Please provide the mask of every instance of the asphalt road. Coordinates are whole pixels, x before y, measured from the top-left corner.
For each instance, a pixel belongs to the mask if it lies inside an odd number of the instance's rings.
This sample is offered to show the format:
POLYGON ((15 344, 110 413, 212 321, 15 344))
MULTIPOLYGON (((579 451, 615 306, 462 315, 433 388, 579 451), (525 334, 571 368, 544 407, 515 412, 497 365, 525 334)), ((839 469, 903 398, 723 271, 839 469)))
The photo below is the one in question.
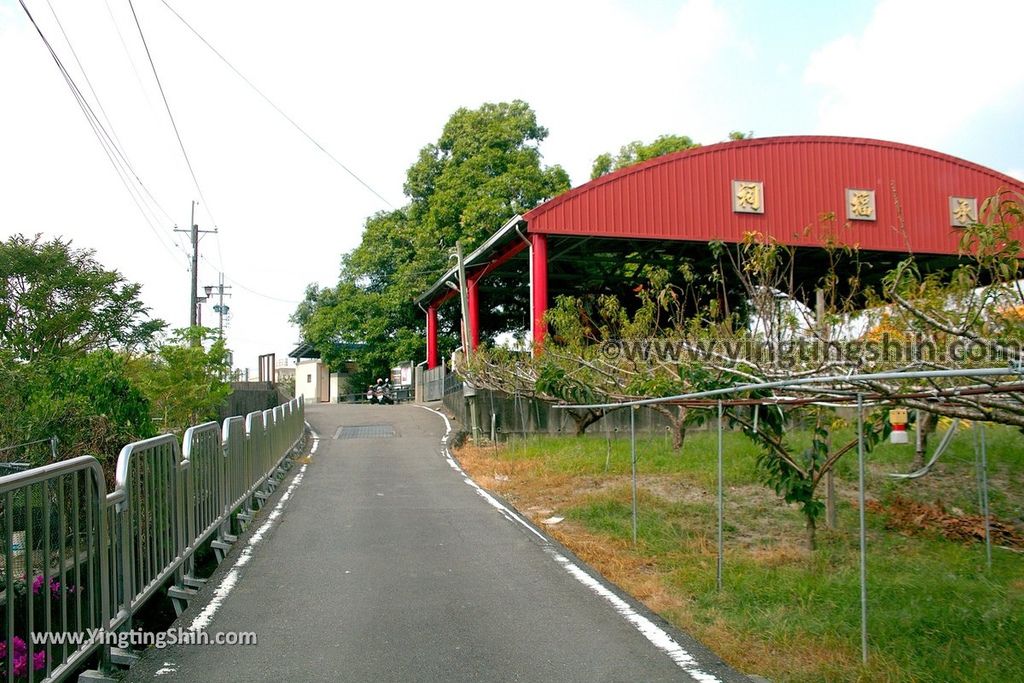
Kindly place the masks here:
POLYGON ((246 681, 283 680, 368 681, 747 681, 698 644, 604 584, 566 550, 482 495, 444 455, 445 422, 440 416, 413 406, 307 406, 307 420, 320 437, 319 448, 298 482, 287 480, 238 546, 263 527, 248 553, 233 552, 174 627, 187 628, 201 612, 208 632, 252 631, 259 637, 256 646, 178 646, 149 650, 127 675, 127 680, 246 681), (346 438, 354 426, 375 427, 361 432, 365 438, 346 438), (275 508, 281 512, 265 527, 275 508))

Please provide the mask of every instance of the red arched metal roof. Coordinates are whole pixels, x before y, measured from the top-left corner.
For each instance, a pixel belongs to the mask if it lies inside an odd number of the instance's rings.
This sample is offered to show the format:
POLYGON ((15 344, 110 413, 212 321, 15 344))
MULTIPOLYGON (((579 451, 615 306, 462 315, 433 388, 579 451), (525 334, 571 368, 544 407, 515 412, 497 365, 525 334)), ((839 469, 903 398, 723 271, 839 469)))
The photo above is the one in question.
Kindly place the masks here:
POLYGON ((979 210, 984 199, 1003 189, 1024 193, 1024 183, 965 160, 918 147, 870 139, 814 136, 794 136, 733 141, 667 155, 602 177, 554 198, 524 215, 529 233, 695 241, 742 241, 746 233, 757 232, 793 246, 820 246, 828 236, 863 250, 943 254, 957 254, 959 228, 951 226, 951 197, 975 199, 979 210), (733 181, 760 182, 762 213, 737 213, 734 209, 733 181), (874 191, 875 220, 848 220, 846 190, 874 191), (822 217, 832 212, 836 219, 823 228, 822 217))

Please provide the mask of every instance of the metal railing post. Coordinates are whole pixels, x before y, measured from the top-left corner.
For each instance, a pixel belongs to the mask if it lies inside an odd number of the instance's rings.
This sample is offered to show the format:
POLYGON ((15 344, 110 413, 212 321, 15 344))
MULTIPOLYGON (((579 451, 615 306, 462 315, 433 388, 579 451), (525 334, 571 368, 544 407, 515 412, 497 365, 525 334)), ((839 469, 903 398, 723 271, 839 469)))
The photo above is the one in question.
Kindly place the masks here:
POLYGON ((718 414, 717 435, 717 548, 716 581, 717 590, 721 592, 723 583, 724 545, 724 502, 723 485, 724 479, 723 456, 723 405, 720 399, 717 405, 718 414))
POLYGON ((636 441, 635 418, 636 409, 635 407, 630 410, 630 430, 632 481, 632 538, 634 547, 637 543, 637 528, 638 524, 637 499, 637 462, 636 441))
POLYGON ((862 662, 866 664, 868 660, 867 586, 866 565, 866 538, 865 463, 863 394, 857 393, 858 462, 859 536, 859 571, 861 614, 861 640, 862 662))
POLYGON ((984 520, 985 547, 986 553, 986 566, 988 570, 992 570, 992 553, 991 528, 988 487, 986 436, 984 423, 979 424, 980 440, 980 465, 982 512, 984 520))

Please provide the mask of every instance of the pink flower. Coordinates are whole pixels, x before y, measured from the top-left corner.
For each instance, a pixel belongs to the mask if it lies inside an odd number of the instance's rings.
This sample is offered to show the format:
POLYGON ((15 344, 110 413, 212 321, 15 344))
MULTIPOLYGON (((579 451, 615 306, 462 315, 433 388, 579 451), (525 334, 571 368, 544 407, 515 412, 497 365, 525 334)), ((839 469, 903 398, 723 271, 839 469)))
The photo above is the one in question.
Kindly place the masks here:
POLYGON ((37 575, 33 581, 32 588, 33 594, 39 594, 44 582, 44 577, 41 575, 37 575))
POLYGON ((24 676, 27 672, 27 655, 15 655, 13 659, 13 670, 14 676, 19 677, 24 676))
MULTIPOLYGON (((13 676, 20 677, 28 675, 28 665, 27 646, 24 640, 16 636, 12 640, 13 645, 12 650, 13 654, 12 661, 13 676)), ((47 661, 46 651, 38 651, 33 656, 33 670, 37 671, 45 669, 47 661)), ((0 660, 5 659, 7 654, 7 648, 6 641, 0 641, 0 660)))

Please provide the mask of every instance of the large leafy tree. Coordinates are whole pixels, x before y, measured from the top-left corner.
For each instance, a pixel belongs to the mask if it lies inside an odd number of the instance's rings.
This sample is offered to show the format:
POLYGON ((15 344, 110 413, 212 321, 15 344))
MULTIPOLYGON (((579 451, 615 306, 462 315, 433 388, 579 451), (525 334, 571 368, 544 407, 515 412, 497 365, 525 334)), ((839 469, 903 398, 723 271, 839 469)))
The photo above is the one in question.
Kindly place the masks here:
POLYGON ((629 143, 621 147, 618 154, 604 153, 595 158, 592 168, 591 176, 592 180, 617 170, 654 158, 668 154, 700 146, 688 136, 666 134, 649 143, 644 143, 638 140, 629 143))
MULTIPOLYGON (((147 309, 139 298, 140 286, 127 281, 119 272, 102 268, 91 250, 73 248, 70 242, 57 238, 45 242, 39 235, 31 238, 18 234, 0 243, 0 445, 4 446, 57 436, 61 457, 91 453, 101 457, 114 455, 125 443, 154 434, 147 399, 132 382, 127 369, 127 352, 151 345, 165 323, 149 318, 147 309)), ((49 457, 48 451, 15 451, 15 456, 35 462, 49 457)))
MULTIPOLYGON (((59 458, 93 453, 109 465, 124 444, 165 431, 178 431, 218 415, 218 409, 231 389, 223 380, 229 369, 223 340, 214 338, 212 331, 201 328, 177 331, 170 339, 157 338, 164 321, 150 319, 140 296, 140 285, 128 282, 119 272, 102 268, 91 250, 73 248, 69 242, 58 238, 48 241, 16 235, 0 245, 0 447, 57 436, 59 458)), ((47 448, 13 450, 14 456, 38 464, 51 457, 47 448)))
POLYGON ((408 172, 405 190, 410 199, 409 216, 416 224, 426 229, 422 236, 436 239, 449 247, 461 238, 471 246, 479 243, 513 215, 529 209, 570 187, 568 176, 560 166, 542 167, 539 146, 549 132, 537 122, 536 115, 526 102, 516 100, 510 103, 485 104, 477 110, 459 109, 449 119, 437 143, 425 146, 408 172))
MULTIPOLYGON (((616 156, 611 153, 604 153, 595 158, 592 166, 591 181, 611 172, 668 154, 701 146, 700 143, 694 142, 690 137, 681 135, 664 134, 648 144, 638 140, 622 146, 616 156)), ((753 132, 730 131, 727 139, 733 141, 753 138, 753 132)))
MULTIPOLYGON (((408 170, 405 190, 410 202, 400 209, 368 217, 360 246, 344 256, 338 286, 322 289, 311 286, 293 316, 305 339, 314 344, 329 363, 354 358, 362 371, 356 382, 369 382, 397 361, 423 358, 424 317, 412 300, 451 265, 450 254, 459 240, 468 252, 509 219, 568 189, 569 177, 560 166, 543 167, 539 146, 548 133, 525 101, 507 103, 485 104, 477 109, 460 109, 451 116, 437 142, 426 145, 408 170), (365 344, 355 352, 341 342, 365 344)), ((456 344, 457 319, 443 319, 441 333, 441 351, 450 351, 456 344)))
POLYGON ((70 242, 57 238, 46 242, 38 235, 32 238, 17 234, 0 244, 0 345, 19 360, 32 361, 45 357, 69 356, 103 348, 131 349, 150 344, 155 336, 165 325, 162 320, 149 319, 147 309, 139 298, 141 286, 126 280, 119 272, 105 269, 94 257, 94 251, 73 248, 70 242))

